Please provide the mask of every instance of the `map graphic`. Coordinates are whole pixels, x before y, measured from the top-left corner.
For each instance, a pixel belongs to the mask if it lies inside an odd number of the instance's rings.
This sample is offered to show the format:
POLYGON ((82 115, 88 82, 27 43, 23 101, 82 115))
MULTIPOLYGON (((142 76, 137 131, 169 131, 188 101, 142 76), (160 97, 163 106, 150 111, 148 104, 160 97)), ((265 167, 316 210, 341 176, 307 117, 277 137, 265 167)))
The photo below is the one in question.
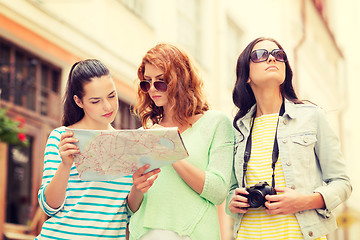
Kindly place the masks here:
POLYGON ((74 162, 81 180, 92 181, 100 181, 111 180, 132 174, 140 167, 146 164, 150 164, 148 171, 168 165, 189 156, 180 135, 179 130, 175 127, 173 128, 139 129, 133 130, 93 130, 71 129, 67 128, 66 131, 72 131, 74 135, 79 141, 75 144, 79 147, 80 153, 74 155, 74 162))

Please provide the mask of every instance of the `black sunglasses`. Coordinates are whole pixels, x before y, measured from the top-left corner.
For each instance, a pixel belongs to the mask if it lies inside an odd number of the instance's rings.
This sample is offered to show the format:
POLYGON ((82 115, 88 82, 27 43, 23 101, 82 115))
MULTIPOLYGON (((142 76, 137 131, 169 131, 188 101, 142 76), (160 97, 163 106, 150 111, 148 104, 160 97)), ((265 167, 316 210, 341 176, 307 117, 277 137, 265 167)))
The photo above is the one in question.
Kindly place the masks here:
POLYGON ((287 61, 287 57, 285 52, 281 49, 274 49, 270 52, 269 52, 265 49, 258 49, 251 52, 250 57, 251 60, 255 63, 263 62, 268 60, 270 53, 276 60, 277 61, 281 62, 285 62, 287 61))
MULTIPOLYGON (((166 92, 167 88, 167 84, 163 81, 154 81, 153 84, 156 90, 160 91, 161 92, 166 92)), ((142 91, 146 93, 150 90, 151 86, 151 81, 140 81, 140 87, 142 91)))

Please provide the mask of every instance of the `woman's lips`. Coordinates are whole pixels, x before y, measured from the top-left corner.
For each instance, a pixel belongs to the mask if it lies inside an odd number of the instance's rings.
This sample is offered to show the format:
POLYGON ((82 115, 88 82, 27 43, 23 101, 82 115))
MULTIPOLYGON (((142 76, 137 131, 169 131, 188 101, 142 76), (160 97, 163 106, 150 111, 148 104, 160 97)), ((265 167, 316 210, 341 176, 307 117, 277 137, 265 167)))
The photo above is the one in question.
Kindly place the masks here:
POLYGON ((270 66, 265 69, 268 70, 274 69, 278 70, 278 67, 274 66, 270 66))
POLYGON ((158 95, 154 95, 153 97, 152 95, 152 99, 158 99, 162 97, 158 95))
POLYGON ((114 112, 109 112, 111 113, 104 114, 103 117, 111 117, 113 113, 114 112))

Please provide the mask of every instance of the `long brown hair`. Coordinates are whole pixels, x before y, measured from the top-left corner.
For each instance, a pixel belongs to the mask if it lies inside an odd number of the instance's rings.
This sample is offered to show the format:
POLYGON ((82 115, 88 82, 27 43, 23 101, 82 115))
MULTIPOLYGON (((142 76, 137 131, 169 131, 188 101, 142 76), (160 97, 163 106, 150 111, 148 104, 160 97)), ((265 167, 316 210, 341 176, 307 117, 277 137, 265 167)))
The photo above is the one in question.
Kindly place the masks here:
MULTIPOLYGON (((197 69, 192 62, 189 57, 184 51, 173 45, 164 43, 161 43, 150 49, 143 58, 137 73, 140 81, 144 80, 145 64, 150 64, 163 71, 164 80, 168 85, 167 92, 170 108, 174 113, 174 120, 182 124, 189 123, 188 119, 195 114, 200 114, 209 109, 208 103, 205 99, 203 92, 203 83, 199 77, 197 69)), ((150 97, 148 93, 144 93, 138 86, 137 104, 133 108, 133 112, 140 118, 144 128, 148 128, 148 125, 150 119, 153 125, 159 123, 164 116, 163 107, 157 107, 150 97)))

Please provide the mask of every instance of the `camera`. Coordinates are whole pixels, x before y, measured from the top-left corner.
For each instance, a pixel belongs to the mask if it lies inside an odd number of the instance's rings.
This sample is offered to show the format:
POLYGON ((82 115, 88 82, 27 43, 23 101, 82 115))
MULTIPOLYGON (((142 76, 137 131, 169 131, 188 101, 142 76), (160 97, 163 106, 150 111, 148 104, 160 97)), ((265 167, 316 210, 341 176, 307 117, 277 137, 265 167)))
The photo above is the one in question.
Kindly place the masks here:
POLYGON ((265 202, 266 202, 265 196, 269 194, 270 195, 276 195, 276 192, 274 188, 270 186, 269 185, 267 182, 260 182, 246 189, 249 194, 247 195, 240 194, 243 196, 248 198, 248 202, 250 206, 250 208, 258 208, 262 206, 266 207, 265 206, 265 202))

